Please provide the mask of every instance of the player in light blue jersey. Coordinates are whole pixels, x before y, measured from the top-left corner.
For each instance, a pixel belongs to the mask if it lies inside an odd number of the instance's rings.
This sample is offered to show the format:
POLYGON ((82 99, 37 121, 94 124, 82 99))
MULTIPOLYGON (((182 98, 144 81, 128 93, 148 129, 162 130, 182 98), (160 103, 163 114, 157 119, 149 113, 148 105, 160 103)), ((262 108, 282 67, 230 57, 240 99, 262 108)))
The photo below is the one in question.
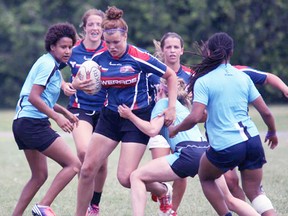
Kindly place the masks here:
POLYGON ((49 28, 45 38, 45 46, 47 53, 40 57, 33 65, 27 77, 20 93, 20 97, 17 104, 16 113, 13 123, 13 131, 14 137, 19 149, 23 150, 31 171, 31 177, 25 185, 12 215, 15 216, 23 215, 26 208, 38 191, 48 178, 47 157, 58 163, 62 168, 58 173, 42 199, 32 208, 32 216, 51 216, 55 215, 50 206, 56 197, 73 178, 79 172, 81 164, 79 160, 59 134, 51 128, 49 118, 53 119, 64 132, 71 133, 78 122, 78 118, 66 109, 56 103, 59 97, 62 78, 59 68, 60 63, 66 63, 71 56, 72 48, 76 40, 76 32, 73 25, 66 23, 60 23, 54 25, 49 28))
MULTIPOLYGON (((208 143, 202 135, 197 125, 189 130, 181 132, 173 138, 169 138, 169 129, 164 124, 164 118, 162 114, 167 107, 168 103, 167 92, 167 86, 163 80, 158 88, 157 99, 157 103, 153 109, 150 122, 142 120, 132 113, 130 109, 124 105, 120 105, 118 109, 121 116, 130 120, 142 131, 150 136, 154 136, 160 133, 166 139, 173 153, 153 160, 133 171, 130 178, 131 182, 131 192, 133 212, 133 216, 144 216, 146 200, 146 190, 151 192, 156 195, 159 201, 165 200, 171 206, 166 205, 166 210, 165 215, 161 208, 160 215, 174 216, 175 214, 170 202, 174 203, 171 194, 167 197, 167 191, 171 190, 169 184, 161 182, 177 180, 197 175, 201 156, 209 146, 208 143)), ((221 189, 225 197, 225 200, 230 209, 241 215, 258 215, 254 209, 246 203, 233 197, 229 191, 225 183, 224 177, 217 179, 217 184, 221 189)), ((191 101, 189 96, 183 85, 178 85, 178 94, 176 106, 176 117, 175 124, 181 123, 190 113, 189 109, 191 105, 191 101)), ((173 194, 176 188, 175 184, 173 188, 173 194)))
POLYGON ((261 166, 266 163, 264 151, 258 131, 248 114, 248 104, 252 104, 259 112, 268 128, 268 130, 265 140, 272 149, 276 147, 278 143, 274 118, 249 76, 240 72, 228 62, 233 53, 233 40, 228 34, 220 32, 215 34, 210 37, 207 43, 207 51, 208 55, 203 58, 202 62, 194 67, 195 75, 191 81, 188 89, 193 92, 193 106, 190 115, 180 124, 171 127, 170 134, 171 138, 179 132, 194 127, 200 120, 203 112, 206 108, 207 112, 206 130, 210 147, 203 156, 200 163, 199 175, 203 191, 205 195, 216 211, 220 215, 231 215, 224 200, 223 196, 215 183, 215 179, 229 170, 238 166, 241 174, 243 189, 246 195, 259 214, 264 215, 276 215, 276 214, 271 202, 261 190, 261 184, 263 171, 261 166))

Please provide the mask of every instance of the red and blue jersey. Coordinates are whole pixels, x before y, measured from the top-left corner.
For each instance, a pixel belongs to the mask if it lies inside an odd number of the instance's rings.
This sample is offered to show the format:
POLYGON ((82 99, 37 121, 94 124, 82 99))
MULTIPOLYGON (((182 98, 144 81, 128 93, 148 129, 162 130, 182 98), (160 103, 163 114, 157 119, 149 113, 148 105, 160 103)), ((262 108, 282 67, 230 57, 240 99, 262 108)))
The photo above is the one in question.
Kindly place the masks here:
POLYGON ((233 65, 234 67, 250 76, 250 77, 254 84, 260 85, 264 85, 265 82, 267 77, 267 73, 257 70, 256 70, 252 68, 247 66, 237 65, 233 65))
POLYGON ((118 105, 124 104, 128 106, 133 110, 144 108, 148 106, 150 102, 149 101, 148 74, 151 73, 161 77, 166 73, 167 66, 144 50, 138 48, 132 45, 127 45, 126 51, 122 57, 118 58, 113 58, 109 52, 97 53, 93 56, 93 60, 101 66, 101 76, 102 88, 107 89, 107 102, 106 107, 117 112, 118 105))
MULTIPOLYGON (((155 100, 157 95, 157 91, 156 86, 160 84, 160 79, 159 77, 154 75, 155 74, 149 74, 149 79, 148 77, 149 85, 149 92, 151 99, 151 105, 154 106, 156 102, 155 100)), ((178 71, 176 71, 176 74, 178 78, 182 78, 187 85, 189 82, 190 76, 193 75, 192 70, 189 68, 185 66, 181 65, 178 71)))
MULTIPOLYGON (((100 111, 103 106, 106 96, 106 91, 102 88, 97 94, 93 95, 89 95, 85 93, 81 90, 77 90, 76 93, 69 98, 69 103, 68 107, 80 108, 85 110, 96 111, 100 111)), ((101 53, 107 49, 106 44, 103 40, 96 50, 88 49, 84 46, 83 41, 82 41, 78 43, 73 47, 72 54, 68 62, 69 67, 70 65, 71 71, 71 76, 70 81, 72 82, 73 77, 75 77, 82 63, 87 60, 90 60, 95 53, 101 53)))

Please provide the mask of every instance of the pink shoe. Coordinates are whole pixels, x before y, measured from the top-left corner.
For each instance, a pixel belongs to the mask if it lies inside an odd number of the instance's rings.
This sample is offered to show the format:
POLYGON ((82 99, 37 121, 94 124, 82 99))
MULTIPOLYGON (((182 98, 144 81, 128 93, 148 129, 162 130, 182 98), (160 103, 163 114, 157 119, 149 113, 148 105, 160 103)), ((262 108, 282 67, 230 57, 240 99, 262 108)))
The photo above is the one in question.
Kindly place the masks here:
POLYGON ((43 206, 36 204, 32 209, 32 215, 35 216, 56 216, 56 215, 53 211, 49 206, 43 206))
POLYGON ((94 204, 93 204, 89 206, 87 210, 86 216, 100 216, 100 210, 99 206, 98 206, 94 204))

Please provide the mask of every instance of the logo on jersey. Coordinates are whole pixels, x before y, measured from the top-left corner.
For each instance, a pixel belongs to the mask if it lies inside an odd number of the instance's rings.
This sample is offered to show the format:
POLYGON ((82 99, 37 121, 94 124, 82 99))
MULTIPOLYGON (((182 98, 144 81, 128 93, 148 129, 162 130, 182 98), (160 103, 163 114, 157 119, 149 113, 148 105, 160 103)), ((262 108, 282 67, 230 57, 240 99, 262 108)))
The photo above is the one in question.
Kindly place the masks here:
POLYGON ((120 63, 112 63, 110 60, 109 65, 112 66, 122 66, 122 64, 120 63))
POLYGON ((74 68, 76 64, 76 61, 70 61, 71 67, 74 68))
POLYGON ((132 66, 128 65, 126 66, 124 66, 120 67, 120 73, 133 73, 135 70, 132 66))
POLYGON ((83 58, 85 61, 90 60, 91 60, 91 58, 84 56, 83 58))
POLYGON ((133 76, 123 77, 115 77, 111 78, 103 77, 101 78, 102 84, 102 85, 106 87, 123 88, 131 86, 135 86, 135 85, 138 81, 138 76, 137 74, 133 76))

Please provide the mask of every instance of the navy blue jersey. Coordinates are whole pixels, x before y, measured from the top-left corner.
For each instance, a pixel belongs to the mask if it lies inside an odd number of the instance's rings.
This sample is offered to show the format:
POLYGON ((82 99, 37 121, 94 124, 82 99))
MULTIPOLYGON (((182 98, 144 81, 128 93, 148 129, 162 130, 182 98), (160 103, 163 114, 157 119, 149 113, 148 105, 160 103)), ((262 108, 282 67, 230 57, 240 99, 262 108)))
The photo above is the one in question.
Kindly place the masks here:
POLYGON ((264 85, 265 82, 267 77, 267 73, 257 70, 254 69, 247 66, 235 65, 233 65, 234 67, 243 72, 247 74, 252 80, 254 84, 259 85, 264 85))
MULTIPOLYGON (((148 76, 149 88, 149 94, 151 98, 151 105, 154 106, 156 102, 155 100, 156 100, 157 91, 156 86, 160 84, 160 78, 157 76, 153 74, 149 74, 148 76)), ((178 78, 182 78, 187 85, 189 82, 190 77, 192 74, 191 69, 182 65, 181 65, 179 69, 176 73, 176 74, 178 78)))
POLYGON ((161 77, 166 72, 167 66, 144 50, 142 50, 132 45, 128 45, 126 51, 122 57, 118 58, 113 58, 109 52, 97 53, 94 55, 93 60, 101 66, 101 76, 102 88, 107 89, 107 102, 106 106, 111 110, 116 111, 118 110, 118 105, 125 104, 133 110, 144 108, 148 106, 150 102, 149 101, 148 74, 151 73, 161 77))
MULTIPOLYGON (((106 91, 102 88, 97 94, 93 95, 89 95, 85 93, 81 90, 77 90, 76 92, 77 93, 69 97, 69 103, 68 107, 80 108, 85 110, 96 111, 100 111, 103 106, 105 99, 106 95, 106 91)), ((72 55, 69 60, 68 63, 71 69, 71 76, 70 81, 72 82, 73 77, 75 77, 82 63, 87 60, 90 60, 95 53, 96 52, 97 52, 101 53, 107 49, 106 46, 106 42, 102 41, 99 47, 95 50, 88 49, 84 46, 83 41, 82 41, 75 46, 74 46, 72 51, 72 55)))

